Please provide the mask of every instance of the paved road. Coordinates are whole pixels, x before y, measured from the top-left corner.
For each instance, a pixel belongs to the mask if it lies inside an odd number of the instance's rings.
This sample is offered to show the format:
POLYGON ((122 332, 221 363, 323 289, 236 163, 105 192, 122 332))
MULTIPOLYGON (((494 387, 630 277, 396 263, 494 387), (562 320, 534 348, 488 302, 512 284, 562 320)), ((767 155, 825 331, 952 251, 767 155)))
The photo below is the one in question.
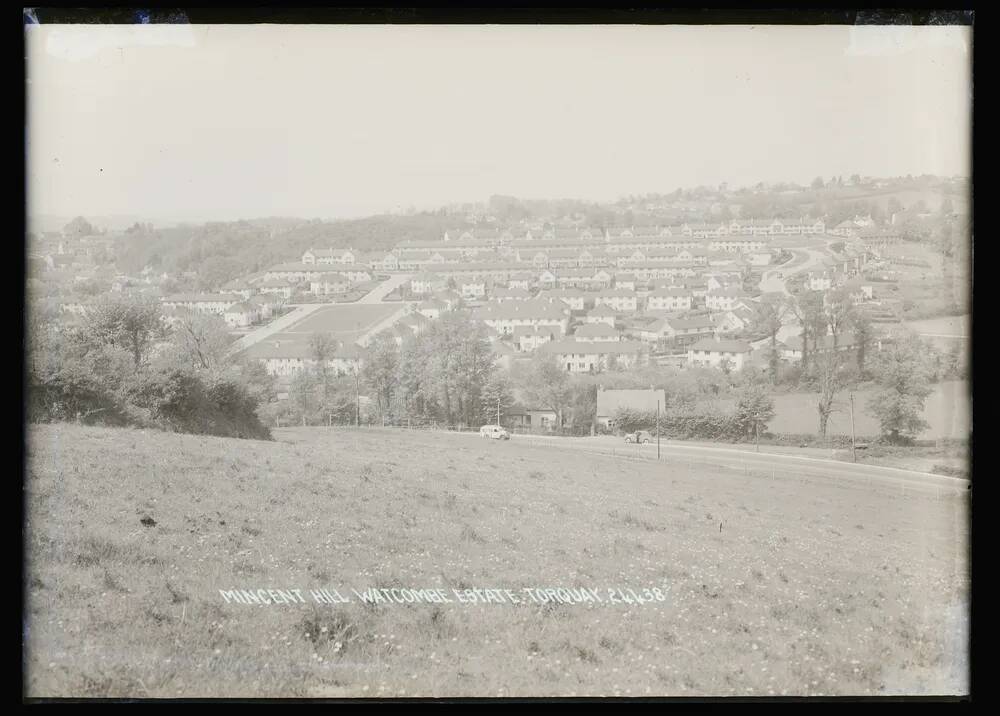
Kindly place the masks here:
POLYGON ((411 279, 412 274, 394 274, 388 279, 377 286, 365 296, 358 300, 357 303, 366 304, 375 304, 384 303, 384 297, 411 279))
MULTIPOLYGON (((964 492, 969 488, 971 483, 964 479, 894 468, 852 463, 806 455, 771 452, 765 446, 760 453, 750 450, 721 446, 692 445, 661 440, 660 451, 662 461, 679 461, 693 464, 704 463, 744 470, 759 475, 770 474, 787 479, 789 475, 794 476, 857 482, 870 484, 874 482, 896 486, 903 490, 964 492)), ((628 445, 620 438, 609 436, 575 438, 521 435, 514 435, 514 441, 530 441, 559 450, 575 450, 626 458, 656 461, 657 449, 655 440, 647 445, 628 445)))

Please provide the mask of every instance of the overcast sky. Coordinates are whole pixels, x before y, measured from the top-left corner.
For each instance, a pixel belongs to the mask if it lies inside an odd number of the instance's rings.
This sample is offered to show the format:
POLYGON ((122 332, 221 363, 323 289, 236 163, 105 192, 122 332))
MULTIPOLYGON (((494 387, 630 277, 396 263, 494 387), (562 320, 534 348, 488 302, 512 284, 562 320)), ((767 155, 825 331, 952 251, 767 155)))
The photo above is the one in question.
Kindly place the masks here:
POLYGON ((453 202, 486 200, 494 192, 522 197, 612 200, 630 193, 669 192, 679 187, 782 181, 810 182, 816 175, 968 174, 971 91, 971 34, 967 28, 913 27, 417 26, 343 26, 31 25, 27 30, 28 106, 28 191, 30 212, 61 215, 137 215, 153 219, 230 219, 277 215, 334 217, 366 215, 395 207, 430 208, 453 202))

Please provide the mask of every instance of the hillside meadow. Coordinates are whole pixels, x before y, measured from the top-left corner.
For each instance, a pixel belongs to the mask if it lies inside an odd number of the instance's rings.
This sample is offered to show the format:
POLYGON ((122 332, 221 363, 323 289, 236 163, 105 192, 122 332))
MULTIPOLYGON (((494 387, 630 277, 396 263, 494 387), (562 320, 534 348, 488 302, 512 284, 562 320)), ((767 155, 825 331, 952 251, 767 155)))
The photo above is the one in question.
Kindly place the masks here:
POLYGON ((950 694, 966 692, 967 516, 966 498, 858 483, 812 482, 786 475, 766 480, 723 467, 658 464, 556 449, 521 439, 498 443, 463 434, 312 428, 278 430, 272 443, 123 429, 48 425, 31 427, 27 446, 25 655, 27 696, 180 697, 544 696, 950 694), (219 590, 328 588, 344 596, 370 587, 445 589, 591 588, 606 598, 600 603, 360 604, 227 604, 219 590), (612 603, 607 595, 614 587, 666 598, 612 603))

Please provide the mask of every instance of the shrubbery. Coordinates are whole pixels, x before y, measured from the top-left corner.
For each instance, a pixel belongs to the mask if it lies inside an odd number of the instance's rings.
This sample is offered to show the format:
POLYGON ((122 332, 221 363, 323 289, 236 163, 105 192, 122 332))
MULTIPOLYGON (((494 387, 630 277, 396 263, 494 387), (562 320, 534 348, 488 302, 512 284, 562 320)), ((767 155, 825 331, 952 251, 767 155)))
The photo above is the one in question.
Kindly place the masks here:
POLYGON ((210 325, 200 326, 204 330, 171 332, 162 324, 157 306, 113 298, 98 305, 81 326, 70 327, 41 315, 30 315, 28 331, 28 420, 34 422, 76 421, 84 423, 152 427, 183 432, 242 438, 270 439, 269 430, 263 426, 256 413, 261 396, 252 392, 242 382, 224 377, 229 366, 219 358, 227 342, 223 333, 217 341, 210 325))

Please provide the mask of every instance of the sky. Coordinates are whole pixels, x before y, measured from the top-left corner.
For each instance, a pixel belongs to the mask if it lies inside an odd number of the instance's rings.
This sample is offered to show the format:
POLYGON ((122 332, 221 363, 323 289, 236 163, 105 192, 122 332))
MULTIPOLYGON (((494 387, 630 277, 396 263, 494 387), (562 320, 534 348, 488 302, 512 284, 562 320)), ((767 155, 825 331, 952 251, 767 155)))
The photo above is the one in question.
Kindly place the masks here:
POLYGON ((27 25, 26 34, 28 214, 141 216, 151 220, 227 220, 268 216, 346 218, 413 206, 419 209, 486 200, 492 195, 613 201, 628 194, 669 193, 680 187, 786 181, 808 183, 818 175, 969 175, 971 104, 971 30, 959 27, 753 26, 27 25))

